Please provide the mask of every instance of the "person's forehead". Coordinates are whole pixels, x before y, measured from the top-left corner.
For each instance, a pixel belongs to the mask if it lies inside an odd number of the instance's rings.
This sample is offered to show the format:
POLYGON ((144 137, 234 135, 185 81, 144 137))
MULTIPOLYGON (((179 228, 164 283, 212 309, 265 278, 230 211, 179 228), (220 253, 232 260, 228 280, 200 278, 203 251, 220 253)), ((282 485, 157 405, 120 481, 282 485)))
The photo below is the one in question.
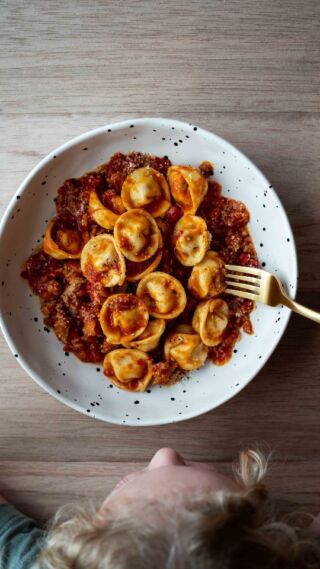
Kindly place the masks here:
POLYGON ((167 493, 171 491, 183 490, 187 488, 197 488, 199 491, 220 489, 228 479, 216 471, 193 466, 168 465, 152 470, 146 469, 136 473, 119 489, 123 493, 133 493, 137 492, 155 494, 167 493))

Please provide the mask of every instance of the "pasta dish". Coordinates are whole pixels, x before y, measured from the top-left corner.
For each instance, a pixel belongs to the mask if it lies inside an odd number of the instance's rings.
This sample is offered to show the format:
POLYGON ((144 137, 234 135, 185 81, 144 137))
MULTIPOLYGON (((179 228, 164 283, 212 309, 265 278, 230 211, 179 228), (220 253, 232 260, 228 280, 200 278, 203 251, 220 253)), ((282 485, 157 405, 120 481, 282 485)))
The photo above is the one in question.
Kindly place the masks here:
POLYGON ((249 212, 242 202, 222 196, 222 187, 213 179, 213 165, 206 160, 197 167, 172 164, 168 157, 158 157, 134 151, 128 154, 116 153, 104 164, 76 179, 68 179, 58 190, 55 200, 56 215, 49 221, 41 248, 28 258, 22 272, 34 293, 39 296, 45 326, 52 328, 67 354, 71 352, 83 362, 102 363, 105 375, 119 388, 130 391, 144 391, 153 384, 169 385, 208 362, 221 366, 229 361, 242 332, 253 333, 250 317, 254 302, 225 294, 225 263, 258 267, 257 255, 248 230, 249 212))

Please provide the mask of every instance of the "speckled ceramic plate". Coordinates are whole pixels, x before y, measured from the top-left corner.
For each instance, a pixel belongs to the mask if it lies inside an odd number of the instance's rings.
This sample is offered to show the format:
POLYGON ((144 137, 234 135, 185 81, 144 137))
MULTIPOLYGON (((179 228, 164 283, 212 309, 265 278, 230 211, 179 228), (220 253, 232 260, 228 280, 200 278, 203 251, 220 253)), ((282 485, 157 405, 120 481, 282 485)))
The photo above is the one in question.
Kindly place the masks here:
POLYGON ((295 297, 297 278, 297 264, 294 240, 286 214, 274 190, 259 169, 235 147, 214 134, 190 124, 161 118, 146 118, 108 125, 75 138, 48 155, 25 179, 10 203, 2 221, 0 233, 1 308, 1 325, 6 339, 14 355, 30 376, 54 397, 73 408, 92 417, 121 425, 156 425, 179 421, 199 415, 215 408, 236 395, 259 371, 266 362, 277 345, 286 327, 290 314, 287 308, 275 308, 259 305, 253 314, 254 336, 243 335, 230 362, 225 366, 217 367, 209 363, 185 380, 169 388, 154 387, 146 393, 139 394, 120 391, 113 387, 105 377, 100 366, 81 363, 74 355, 66 356, 54 333, 44 329, 38 298, 31 294, 27 282, 20 277, 21 267, 33 249, 38 247, 47 223, 55 211, 53 202, 57 189, 66 178, 77 177, 108 159, 114 152, 140 151, 169 156, 173 163, 197 165, 205 159, 215 163, 215 178, 222 184, 224 195, 244 201, 251 214, 250 229, 261 261, 266 264, 266 269, 277 274, 285 284, 291 295, 295 297))

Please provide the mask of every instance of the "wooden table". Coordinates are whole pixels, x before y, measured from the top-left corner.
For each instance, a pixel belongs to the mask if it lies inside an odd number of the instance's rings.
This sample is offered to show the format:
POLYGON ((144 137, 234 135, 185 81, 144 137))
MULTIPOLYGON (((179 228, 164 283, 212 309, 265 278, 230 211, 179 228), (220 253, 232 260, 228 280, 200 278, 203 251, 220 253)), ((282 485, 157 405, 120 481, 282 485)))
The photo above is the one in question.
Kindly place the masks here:
MULTIPOLYGON (((251 157, 272 182, 290 216, 298 247, 300 274, 298 300, 319 309, 320 272, 319 241, 320 120, 319 93, 319 0, 299 0, 160 1, 46 0, 12 0, 1 5, 1 168, 2 178, 0 198, 2 213, 11 196, 30 169, 52 149, 74 136, 105 123, 129 117, 155 116, 174 117, 201 125, 228 139, 251 157)), ((273 487, 309 510, 320 510, 320 437, 319 326, 294 314, 286 333, 274 355, 252 383, 234 399, 215 411, 189 422, 156 428, 124 428, 97 422, 61 405, 38 387, 19 366, 1 338, 0 429, 0 491, 24 511, 43 520, 65 501, 102 498, 122 475, 144 464, 159 446, 173 446, 191 459, 214 461, 227 468, 243 445, 264 441, 275 451, 269 478, 273 487)))

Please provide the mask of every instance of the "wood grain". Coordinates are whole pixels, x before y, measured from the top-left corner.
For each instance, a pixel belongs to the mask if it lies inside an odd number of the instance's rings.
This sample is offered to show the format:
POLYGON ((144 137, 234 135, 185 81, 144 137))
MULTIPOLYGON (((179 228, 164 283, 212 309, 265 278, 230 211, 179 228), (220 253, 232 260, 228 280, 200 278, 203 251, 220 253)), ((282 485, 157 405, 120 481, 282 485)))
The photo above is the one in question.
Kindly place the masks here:
MULTIPOLYGON (((108 122, 130 117, 151 116, 174 117, 204 126, 234 143, 260 167, 271 181, 289 214, 296 238, 300 271, 298 300, 319 309, 320 270, 319 242, 320 116, 319 0, 280 0, 178 1, 148 0, 127 1, 39 0, 1 0, 0 23, 0 154, 2 181, 0 196, 1 214, 18 185, 33 166, 51 150, 71 137, 108 122)), ((56 507, 69 500, 101 499, 119 477, 144 463, 159 446, 174 446, 190 459, 216 461, 225 470, 243 445, 265 440, 275 451, 275 463, 270 475, 270 486, 306 508, 320 508, 319 455, 320 437, 319 328, 313 323, 293 315, 286 334, 276 352, 255 380, 235 399, 213 412, 185 423, 156 428, 130 429, 99 423, 59 404, 32 382, 12 357, 2 338, 0 344, 1 369, 0 396, 0 491, 29 513, 43 520, 52 514, 56 507)))

